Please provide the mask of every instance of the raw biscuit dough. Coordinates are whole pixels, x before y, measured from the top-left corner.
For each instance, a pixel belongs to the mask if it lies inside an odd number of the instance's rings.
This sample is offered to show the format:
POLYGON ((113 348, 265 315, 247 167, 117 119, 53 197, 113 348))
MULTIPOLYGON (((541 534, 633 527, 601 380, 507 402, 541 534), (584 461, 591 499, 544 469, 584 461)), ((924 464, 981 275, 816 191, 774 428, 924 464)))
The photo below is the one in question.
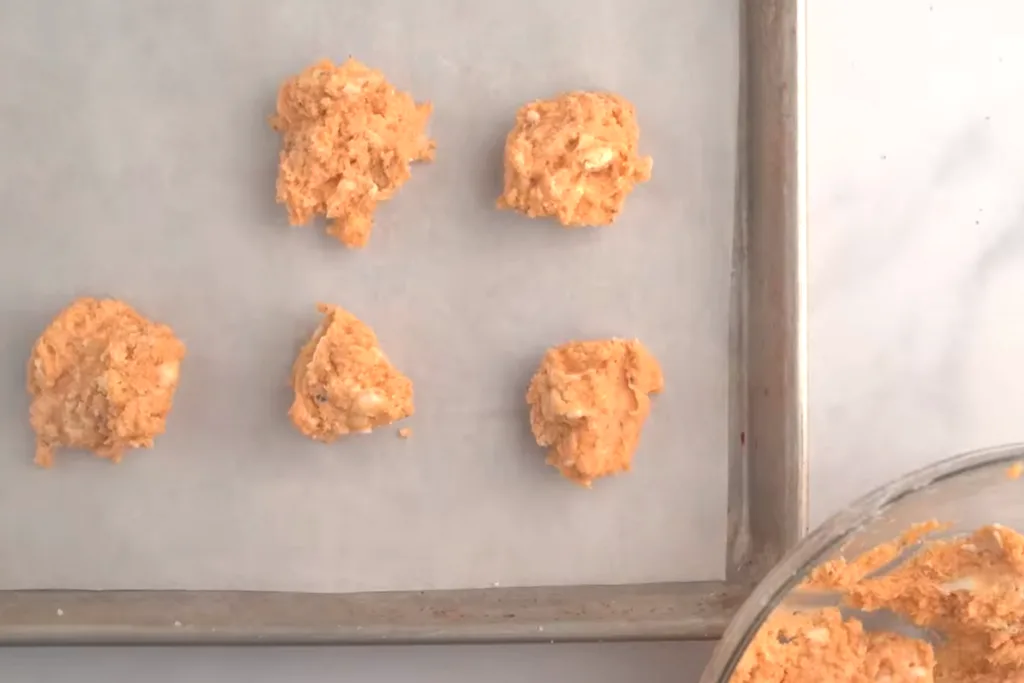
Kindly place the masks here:
POLYGON ((831 608, 809 613, 776 613, 767 620, 738 664, 731 678, 731 683, 874 683, 881 681, 891 683, 932 683, 935 654, 927 643, 893 633, 865 631, 863 624, 855 619, 844 620, 839 610, 831 608))
POLYGON ((634 106, 623 97, 611 93, 571 92, 551 100, 530 102, 518 111, 515 124, 506 141, 504 190, 497 204, 500 209, 514 209, 531 217, 554 216, 566 227, 607 225, 613 222, 635 185, 651 178, 652 158, 639 156, 637 152, 639 133, 634 106))
POLYGON ((732 683, 821 683, 889 681, 893 683, 1023 683, 1024 673, 1024 535, 995 523, 968 535, 952 538, 927 539, 927 534, 947 528, 934 522, 915 526, 898 539, 875 548, 852 560, 836 559, 816 568, 801 587, 806 590, 824 590, 839 594, 843 604, 865 612, 889 611, 918 627, 939 634, 933 641, 885 632, 866 633, 864 625, 855 616, 844 619, 838 609, 795 612, 779 607, 761 627, 731 676, 732 683))
POLYGON ((74 302, 54 319, 34 345, 28 364, 28 390, 31 396, 30 420, 37 437, 35 462, 44 467, 51 467, 56 447, 92 450, 97 455, 118 462, 126 448, 152 447, 155 436, 163 433, 178 382, 180 362, 185 354, 185 348, 169 327, 149 321, 122 301, 83 298, 74 302))
POLYGON ((302 433, 314 439, 328 442, 348 433, 366 433, 379 426, 386 425, 409 416, 414 412, 412 382, 392 366, 381 350, 374 332, 352 314, 336 306, 321 304, 317 308, 325 317, 311 339, 302 348, 293 366, 292 381, 295 397, 289 413, 291 420, 302 433))
POLYGON ((538 444, 549 448, 547 462, 573 481, 589 487, 593 479, 628 470, 645 420, 650 412, 649 394, 660 392, 664 384, 661 368, 656 360, 638 340, 608 340, 573 342, 551 349, 547 352, 531 382, 526 397, 530 410, 531 427, 538 444))
POLYGON ((417 104, 408 93, 397 91, 379 71, 367 67, 353 58, 338 66, 326 59, 289 79, 281 86, 277 100, 277 115, 271 118, 271 124, 283 137, 277 186, 277 201, 286 205, 291 225, 304 225, 315 215, 322 214, 330 221, 327 231, 346 245, 355 248, 365 246, 369 239, 376 202, 390 199, 410 177, 410 162, 432 160, 435 146, 425 133, 432 106, 428 103, 417 104))

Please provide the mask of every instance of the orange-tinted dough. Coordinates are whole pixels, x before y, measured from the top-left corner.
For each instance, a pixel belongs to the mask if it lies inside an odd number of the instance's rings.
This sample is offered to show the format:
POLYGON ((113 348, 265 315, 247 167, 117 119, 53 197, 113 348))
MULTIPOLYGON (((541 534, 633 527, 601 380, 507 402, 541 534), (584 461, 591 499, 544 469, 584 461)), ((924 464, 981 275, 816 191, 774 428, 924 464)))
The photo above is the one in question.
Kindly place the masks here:
POLYGON ((414 411, 412 382, 392 366, 381 350, 374 332, 350 313, 336 306, 321 304, 317 308, 325 317, 311 339, 302 348, 293 366, 292 379, 295 397, 289 413, 291 420, 302 433, 314 439, 328 442, 348 433, 366 433, 375 428, 412 415, 414 411))
POLYGON ((506 141, 504 190, 497 204, 499 208, 517 210, 531 217, 554 216, 566 227, 605 225, 612 223, 636 184, 651 179, 652 158, 637 155, 639 132, 633 105, 623 97, 611 93, 571 92, 551 100, 530 102, 518 111, 514 127, 506 141))
POLYGON ((350 247, 363 247, 369 239, 376 203, 391 198, 410 177, 410 162, 431 160, 434 153, 434 144, 424 132, 432 109, 429 103, 417 104, 408 93, 397 91, 379 71, 367 67, 353 58, 337 67, 326 59, 289 79, 281 86, 277 101, 277 113, 270 122, 283 138, 277 186, 277 201, 286 205, 291 225, 303 225, 316 215, 324 215, 330 222, 326 231, 350 247))
POLYGON ((898 634, 885 632, 867 632, 861 622, 855 619, 844 619, 838 609, 827 609, 819 611, 794 613, 778 610, 761 627, 753 642, 744 653, 733 672, 730 683, 879 683, 932 683, 935 658, 932 649, 926 642, 898 634))
POLYGON ((532 431, 539 445, 549 447, 547 461, 568 478, 587 487, 596 478, 628 470, 650 407, 649 393, 661 392, 664 383, 660 365, 639 341, 609 340, 573 342, 548 350, 532 380, 527 393, 532 431))
POLYGON ((937 636, 928 640, 882 631, 870 633, 856 615, 844 619, 838 609, 795 612, 779 607, 769 617, 746 650, 731 678, 732 683, 823 683, 871 682, 1004 683, 1024 681, 1024 598, 1024 536, 1014 530, 994 523, 967 535, 953 538, 929 538, 927 533, 946 527, 933 521, 914 526, 898 538, 851 559, 833 559, 818 567, 804 585, 805 589, 829 590, 844 604, 865 613, 888 613, 937 636))
POLYGON ((180 362, 185 355, 185 347, 167 326, 151 322, 121 301, 84 298, 74 302, 54 319, 34 345, 28 364, 28 390, 31 396, 30 421, 37 435, 35 462, 43 467, 51 467, 55 448, 64 447, 92 450, 96 455, 118 462, 126 448, 151 447, 155 436, 163 433, 178 382, 180 362))

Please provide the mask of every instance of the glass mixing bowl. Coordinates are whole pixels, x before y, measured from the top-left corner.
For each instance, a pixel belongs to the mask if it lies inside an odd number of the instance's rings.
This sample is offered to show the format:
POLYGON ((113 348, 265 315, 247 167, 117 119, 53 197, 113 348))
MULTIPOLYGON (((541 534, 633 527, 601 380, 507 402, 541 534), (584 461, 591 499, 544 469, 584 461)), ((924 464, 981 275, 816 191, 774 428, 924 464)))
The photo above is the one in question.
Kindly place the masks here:
POLYGON ((737 612, 726 630, 701 678, 701 683, 728 683, 737 663, 767 617, 818 565, 841 556, 851 558, 898 537, 914 524, 935 520, 951 525, 947 533, 969 533, 987 524, 998 523, 1024 532, 1024 477, 1014 476, 1024 460, 1024 443, 963 454, 914 472, 875 490, 828 520, 799 543, 759 584, 737 612))

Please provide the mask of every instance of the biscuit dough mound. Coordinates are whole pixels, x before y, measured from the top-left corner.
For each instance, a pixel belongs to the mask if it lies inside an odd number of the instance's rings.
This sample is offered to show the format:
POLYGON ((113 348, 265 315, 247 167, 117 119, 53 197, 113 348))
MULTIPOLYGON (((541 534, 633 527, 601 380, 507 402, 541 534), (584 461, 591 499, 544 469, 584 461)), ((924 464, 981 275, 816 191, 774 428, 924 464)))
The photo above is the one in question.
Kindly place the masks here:
POLYGON ((412 415, 414 411, 412 381, 392 366, 381 350, 375 332, 352 314, 336 306, 321 304, 317 308, 325 317, 311 339, 302 348, 293 366, 292 381, 295 397, 289 416, 300 432, 314 439, 329 442, 349 433, 367 433, 375 428, 412 415))
POLYGON ((609 340, 573 342, 551 349, 547 352, 531 382, 526 397, 530 410, 531 427, 538 444, 549 448, 547 462, 571 480, 588 487, 594 479, 628 470, 645 420, 650 412, 649 394, 661 392, 664 385, 662 371, 657 361, 639 341, 609 340))
POLYGON ((515 124, 506 141, 504 190, 497 204, 500 209, 514 209, 532 217, 555 217, 566 227, 607 225, 613 222, 636 184, 650 180, 653 159, 639 156, 637 151, 639 132, 634 106, 623 97, 612 93, 571 92, 554 99, 529 103, 518 111, 515 124))
POLYGON ((410 162, 432 160, 435 145, 424 132, 432 109, 429 103, 417 104, 408 93, 397 91, 381 73, 351 58, 338 67, 326 59, 285 81, 278 94, 276 115, 271 118, 271 126, 282 135, 276 200, 286 205, 291 225, 305 225, 316 215, 324 215, 329 221, 327 232, 351 248, 364 247, 369 240, 376 203, 390 199, 410 177, 410 162))
POLYGON ((178 382, 180 363, 185 354, 185 347, 168 326, 151 322, 121 301, 83 298, 75 301, 54 319, 34 345, 28 364, 27 388, 31 396, 30 422, 37 435, 35 462, 45 468, 52 465, 55 448, 62 447, 91 450, 98 456, 118 462, 126 448, 152 447, 155 436, 163 433, 178 382))

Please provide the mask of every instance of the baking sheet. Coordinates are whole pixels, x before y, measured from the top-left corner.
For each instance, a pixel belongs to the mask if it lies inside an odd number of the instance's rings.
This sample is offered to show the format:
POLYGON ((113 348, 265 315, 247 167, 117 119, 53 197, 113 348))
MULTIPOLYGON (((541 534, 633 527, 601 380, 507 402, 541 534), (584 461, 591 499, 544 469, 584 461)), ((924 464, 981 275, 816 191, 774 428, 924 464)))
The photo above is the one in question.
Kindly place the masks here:
POLYGON ((0 453, 0 588, 263 590, 328 592, 650 582, 724 578, 728 439, 729 296, 737 148, 739 3, 708 0, 461 2, 92 2, 7 3, 0 11, 0 191, 7 221, 0 235, 0 453), (396 85, 434 103, 431 132, 439 147, 436 163, 419 166, 394 200, 381 206, 369 248, 349 252, 315 228, 290 228, 273 198, 278 138, 266 125, 281 80, 323 56, 341 60, 350 54, 384 71, 396 85), (49 473, 33 467, 23 369, 31 343, 58 309, 80 295, 116 296, 175 329, 190 348, 168 430, 151 452, 131 452, 120 466, 67 453, 49 473), (614 228, 569 231, 492 209, 500 187, 502 144, 519 104, 574 88, 616 89, 637 104, 643 152, 655 157, 654 180, 635 191, 614 228), (545 347, 568 339, 637 336, 660 358, 666 375, 631 473, 581 490, 556 476, 529 435, 522 394, 545 347), (303 440, 287 421, 289 364, 317 323, 316 301, 340 303, 374 327, 391 359, 415 381, 417 410, 408 442, 389 429, 326 446, 303 440))

